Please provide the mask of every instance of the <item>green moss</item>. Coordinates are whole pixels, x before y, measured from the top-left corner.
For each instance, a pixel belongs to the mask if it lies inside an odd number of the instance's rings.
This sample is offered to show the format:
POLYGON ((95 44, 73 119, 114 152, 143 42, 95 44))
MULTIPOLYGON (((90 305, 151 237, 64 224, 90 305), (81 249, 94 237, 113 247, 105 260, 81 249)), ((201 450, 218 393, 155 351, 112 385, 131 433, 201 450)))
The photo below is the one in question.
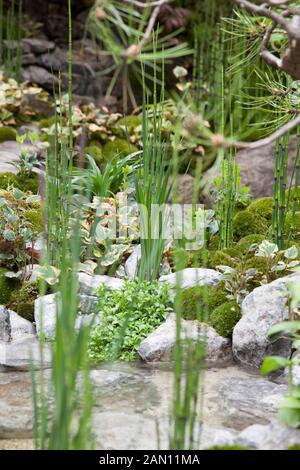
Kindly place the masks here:
POLYGON ((218 251, 212 252, 211 253, 209 261, 209 267, 213 269, 214 269, 218 266, 221 265, 229 266, 234 268, 237 264, 238 261, 223 250, 223 251, 219 250, 218 251))
POLYGON ((119 128, 121 130, 123 135, 125 136, 128 134, 132 134, 136 128, 142 125, 142 121, 140 117, 133 115, 129 115, 131 116, 126 116, 118 120, 114 126, 117 132, 119 128))
POLYGON ((266 236, 259 234, 250 234, 240 239, 236 246, 239 250, 240 249, 245 253, 249 250, 250 246, 254 244, 258 244, 262 243, 262 241, 266 239, 266 236))
POLYGON ((288 212, 286 216, 285 225, 285 232, 287 236, 291 241, 299 243, 300 241, 300 212, 295 212, 295 214, 292 213, 292 212, 288 212))
POLYGON ((34 194, 38 194, 39 190, 39 175, 36 173, 31 173, 30 176, 26 177, 27 178, 22 177, 17 174, 16 177, 15 182, 15 186, 22 190, 22 191, 26 192, 30 191, 34 194))
POLYGON ((43 230, 43 225, 42 210, 41 208, 38 208, 34 209, 28 209, 24 214, 24 218, 33 225, 32 226, 32 227, 35 233, 38 234, 42 232, 43 230))
POLYGON ((234 301, 228 301, 214 309, 210 316, 210 322, 209 320, 210 325, 214 327, 218 334, 222 336, 227 338, 231 337, 234 328, 236 324, 241 318, 241 311, 239 305, 234 301))
POLYGON ((8 172, 4 173, 1 173, 0 176, 0 189, 4 189, 6 190, 10 185, 15 186, 16 186, 16 175, 12 173, 8 172))
POLYGON ((2 126, 1 128, 0 126, 0 143, 7 141, 15 141, 17 136, 17 133, 15 129, 11 127, 6 126, 2 126))
POLYGON ((294 206, 296 207, 296 211, 300 211, 300 186, 296 186, 298 187, 294 187, 289 190, 286 191, 286 197, 287 201, 289 197, 289 209, 292 210, 293 210, 294 206))
POLYGON ((288 447, 287 450, 298 450, 299 452, 300 448, 300 444, 295 444, 293 445, 288 447))
POLYGON ((256 213, 252 213, 246 210, 236 214, 233 220, 233 225, 234 237, 236 241, 237 241, 246 236, 254 233, 261 234, 266 234, 268 231, 268 225, 265 219, 256 213))
POLYGON ((51 127, 54 123, 55 125, 55 117, 50 117, 42 119, 39 121, 39 125, 40 129, 47 128, 51 127))
POLYGON ((10 308, 16 312, 22 317, 30 321, 34 321, 34 303, 39 294, 39 285, 38 280, 34 282, 25 282, 22 286, 20 290, 16 291, 13 300, 10 304, 10 308))
POLYGON ((210 315, 214 308, 223 304, 227 301, 227 293, 222 282, 217 287, 208 286, 197 286, 182 290, 178 292, 175 298, 175 308, 178 308, 181 313, 183 318, 187 320, 193 320, 206 321, 210 322, 210 315))
POLYGON ((210 253, 208 250, 204 249, 199 250, 189 251, 183 248, 177 248, 173 250, 171 257, 172 266, 175 267, 175 272, 189 267, 206 267, 209 263, 209 259, 210 253))
POLYGON ((91 139, 88 143, 88 147, 99 147, 97 148, 102 149, 102 145, 99 141, 95 139, 91 139))
POLYGON ((273 208, 273 198, 271 197, 264 197, 266 198, 261 198, 257 199, 251 203, 247 210, 251 212, 251 213, 258 214, 263 218, 269 222, 273 221, 272 220, 273 208))
POLYGON ((220 238, 218 234, 211 236, 208 243, 208 249, 211 250, 218 250, 219 248, 220 242, 220 238))
POLYGON ((13 292, 16 288, 19 283, 19 281, 15 279, 11 279, 5 276, 7 269, 5 268, 0 268, 0 304, 3 305, 7 305, 10 300, 11 297, 13 292))
POLYGON ((116 139, 113 141, 109 141, 104 145, 103 150, 103 156, 106 161, 110 161, 115 157, 121 157, 121 158, 137 151, 137 147, 129 143, 124 139, 116 139))
POLYGON ((93 146, 91 145, 85 148, 85 154, 90 156, 94 159, 97 164, 101 164, 103 161, 102 149, 98 146, 93 146))

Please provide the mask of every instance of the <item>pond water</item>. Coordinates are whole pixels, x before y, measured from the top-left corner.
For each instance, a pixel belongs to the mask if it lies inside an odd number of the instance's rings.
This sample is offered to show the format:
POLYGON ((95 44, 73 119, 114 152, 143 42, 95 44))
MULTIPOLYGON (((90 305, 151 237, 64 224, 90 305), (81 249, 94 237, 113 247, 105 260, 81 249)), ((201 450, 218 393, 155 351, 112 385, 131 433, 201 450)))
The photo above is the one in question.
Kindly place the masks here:
MULTIPOLYGON (((93 384, 95 401, 93 421, 93 428, 96 435, 96 448, 113 449, 152 448, 160 444, 155 443, 157 433, 157 423, 164 423, 163 440, 167 438, 169 426, 169 416, 172 403, 173 381, 173 373, 171 368, 147 366, 140 364, 132 364, 116 363, 110 366, 103 367, 91 370, 91 379, 93 384)), ((0 374, 0 449, 26 449, 33 448, 32 433, 31 385, 29 372, 3 371, 0 374)), ((229 430, 234 432, 245 427, 244 419, 239 420, 238 413, 233 422, 227 415, 219 395, 219 389, 223 382, 229 378, 243 380, 247 379, 256 380, 256 375, 234 366, 223 368, 213 368, 205 371, 204 403, 203 410, 205 426, 209 427, 208 435, 214 434, 214 430, 224 430, 225 434, 229 430)), ((44 372, 48 378, 50 371, 44 372)), ((253 424, 257 418, 253 416, 253 424)), ((166 440, 161 446, 166 446, 166 440)))

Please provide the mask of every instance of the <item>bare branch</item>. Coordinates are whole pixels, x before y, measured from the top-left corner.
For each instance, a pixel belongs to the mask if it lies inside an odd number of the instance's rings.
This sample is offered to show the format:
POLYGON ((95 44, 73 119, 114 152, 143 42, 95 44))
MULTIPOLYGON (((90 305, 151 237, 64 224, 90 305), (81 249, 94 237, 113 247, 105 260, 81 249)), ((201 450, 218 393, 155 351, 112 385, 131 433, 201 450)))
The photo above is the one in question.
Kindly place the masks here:
POLYGON ((226 144, 227 147, 233 147, 239 149, 255 149, 269 145, 274 142, 275 142, 277 138, 281 137, 287 133, 291 131, 300 125, 300 113, 298 116, 280 128, 268 137, 259 140, 254 142, 227 141, 226 144))

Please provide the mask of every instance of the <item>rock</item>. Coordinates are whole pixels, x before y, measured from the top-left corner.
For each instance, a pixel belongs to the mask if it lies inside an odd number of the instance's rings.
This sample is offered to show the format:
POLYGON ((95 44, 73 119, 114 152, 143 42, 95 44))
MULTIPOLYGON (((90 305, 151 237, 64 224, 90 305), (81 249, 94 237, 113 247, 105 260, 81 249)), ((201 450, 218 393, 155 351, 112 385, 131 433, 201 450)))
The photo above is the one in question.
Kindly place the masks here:
POLYGON ((8 309, 4 306, 0 306, 0 341, 5 342, 13 341, 19 339, 26 337, 27 335, 31 336, 35 334, 35 329, 31 322, 23 318, 13 311, 8 309))
POLYGON ((31 83, 39 85, 49 90, 53 89, 53 87, 57 80, 54 75, 53 75, 43 68, 35 65, 32 65, 22 71, 22 79, 25 81, 31 82, 31 83))
POLYGON ((35 301, 34 310, 34 317, 38 336, 42 335, 46 340, 54 339, 55 333, 56 324, 57 306, 57 294, 49 294, 42 296, 38 297, 35 301))
POLYGON ((84 314, 82 315, 78 315, 75 322, 75 329, 78 330, 82 327, 87 326, 93 326, 97 325, 101 323, 101 319, 99 315, 89 314, 84 314))
POLYGON ((91 296, 97 296, 97 291, 102 284, 104 284, 109 287, 113 289, 121 289, 124 285, 124 281, 120 279, 103 275, 91 275, 84 273, 79 273, 78 276, 79 288, 80 294, 91 296))
POLYGON ((241 378, 235 377, 224 380, 221 384, 219 390, 219 408, 224 417, 223 424, 235 427, 240 429, 253 423, 253 422, 265 424, 275 416, 277 412, 279 403, 288 390, 288 386, 281 384, 279 385, 264 379, 255 377, 251 378, 241 378))
POLYGON ((177 284, 182 288, 187 288, 192 287, 198 285, 198 286, 209 285, 213 286, 219 284, 221 277, 221 273, 211 269, 201 268, 187 268, 179 272, 166 275, 160 277, 159 281, 168 283, 171 288, 176 288, 177 284))
POLYGON ((256 449, 263 450, 287 450, 289 447, 300 444, 300 431, 284 425, 273 419, 272 422, 266 425, 255 424, 244 429, 236 438, 236 443, 256 449))
POLYGON ((1 305, 0 308, 0 342, 9 342, 11 338, 11 332, 10 317, 8 309, 5 306, 1 305))
POLYGON ((141 257, 141 245, 137 245, 134 249, 130 256, 128 258, 125 263, 125 272, 127 277, 132 280, 136 277, 138 269, 138 264, 141 257))
POLYGON ((32 323, 18 315, 17 313, 11 310, 9 310, 10 327, 11 333, 11 340, 13 341, 27 336, 28 335, 30 336, 35 335, 35 329, 32 323))
POLYGON ((117 388, 121 386, 126 386, 130 384, 139 380, 140 378, 133 374, 118 371, 99 369, 95 369, 90 371, 90 376, 91 382, 94 387, 99 387, 100 389, 105 388, 111 390, 117 388))
POLYGON ((53 53, 48 53, 48 52, 37 57, 36 60, 37 65, 38 65, 51 71, 56 72, 60 71, 64 62, 68 59, 66 57, 63 53, 59 48, 56 48, 55 52, 53 53))
MULTIPOLYGON (((237 165, 240 169, 241 183, 244 186, 249 186, 251 194, 256 198, 269 196, 273 196, 274 176, 274 155, 275 143, 255 149, 247 149, 239 151, 236 156, 237 165)), ((287 177, 289 181, 292 174, 297 153, 297 136, 290 136, 289 156, 287 170, 287 177)), ((215 165, 205 173, 205 179, 206 183, 204 191, 208 198, 208 202, 212 203, 211 198, 208 194, 214 182, 214 180, 220 176, 220 169, 215 165)))
POLYGON ((265 356, 274 354, 288 357, 291 351, 290 342, 286 340, 279 340, 271 343, 268 338, 268 333, 271 327, 276 324, 289 318, 289 311, 287 303, 288 299, 288 289, 287 284, 290 282, 300 282, 300 276, 288 276, 257 288, 245 298, 242 304, 242 317, 235 327, 233 333, 233 350, 234 358, 243 366, 248 367, 259 368, 265 356))
MULTIPOLYGON (((198 197, 196 197, 196 201, 194 200, 195 184, 195 178, 188 174, 178 174, 176 178, 176 184, 174 190, 174 196, 171 191, 168 202, 173 203, 175 199, 177 204, 191 204, 194 202, 198 202, 198 197)), ((169 181, 170 188, 172 184, 172 177, 169 181)))
POLYGON ((38 369, 51 367, 51 350, 49 345, 45 344, 44 347, 44 359, 43 363, 41 362, 40 351, 40 344, 35 335, 27 335, 27 336, 17 340, 12 341, 9 343, 0 343, 0 364, 8 368, 19 370, 29 370, 32 363, 34 368, 38 369))
POLYGON ((40 54, 45 53, 51 51, 55 49, 55 44, 54 42, 36 38, 26 38, 22 40, 22 49, 27 51, 31 50, 29 51, 35 54, 40 54))
POLYGON ((125 449, 123 450, 152 450, 158 448, 158 436, 157 432, 159 427, 160 449, 168 449, 168 433, 167 422, 161 423, 155 418, 136 413, 116 412, 103 412, 95 413, 93 417, 93 430, 96 442, 95 449, 100 450, 108 449, 113 450, 125 449))
MULTIPOLYGON (((206 346, 206 361, 210 366, 228 363, 232 361, 231 341, 229 339, 219 336, 213 328, 203 324, 199 324, 194 321, 190 321, 182 320, 182 341, 188 338, 196 342, 205 338, 206 346)), ((140 345, 137 351, 140 357, 146 362, 171 361, 172 355, 176 340, 176 316, 172 312, 165 322, 149 335, 140 345)))

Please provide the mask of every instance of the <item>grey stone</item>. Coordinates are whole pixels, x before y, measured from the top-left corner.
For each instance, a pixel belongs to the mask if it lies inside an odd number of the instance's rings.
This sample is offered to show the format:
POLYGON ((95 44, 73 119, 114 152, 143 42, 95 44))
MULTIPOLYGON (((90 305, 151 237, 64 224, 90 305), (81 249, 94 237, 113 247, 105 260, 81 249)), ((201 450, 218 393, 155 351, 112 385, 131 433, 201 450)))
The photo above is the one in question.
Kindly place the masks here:
POLYGON ((43 362, 41 361, 40 350, 40 344, 35 335, 26 335, 28 336, 6 343, 0 343, 0 364, 8 368, 19 370, 29 370, 32 363, 34 368, 38 369, 43 368, 47 368, 51 366, 51 353, 50 346, 46 344, 44 346, 44 358, 43 362))
POLYGON ((57 308, 57 304, 58 298, 57 294, 49 294, 37 298, 35 301, 34 310, 34 315, 38 337, 41 335, 47 340, 53 339, 55 335, 56 322, 57 308))
POLYGON ((26 38, 22 40, 22 48, 26 49, 26 51, 29 50, 33 53, 36 54, 41 54, 55 49, 55 43, 51 41, 43 40, 45 39, 30 38, 26 38))
POLYGON ((78 273, 79 290, 80 294, 91 296, 97 296, 97 291, 102 284, 104 284, 109 287, 113 289, 121 289, 124 285, 124 281, 120 279, 108 276, 102 275, 91 275, 84 273, 78 273))
POLYGON ((225 379, 221 384, 219 390, 219 408, 224 417, 223 424, 239 428, 255 423, 261 424, 265 424, 273 418, 274 418, 277 412, 279 403, 288 390, 288 386, 281 384, 279 385, 264 379, 255 377, 251 378, 240 378, 237 377, 225 379))
POLYGON ((22 71, 22 80, 30 82, 39 85, 46 88, 50 90, 56 82, 57 80, 52 74, 45 69, 41 67, 35 65, 31 65, 22 71))
POLYGON ((0 341, 3 342, 9 342, 11 338, 11 334, 10 317, 8 309, 3 305, 1 305, 0 308, 0 341))
MULTIPOLYGON (((173 203, 175 197, 176 204, 191 204, 195 202, 194 198, 195 188, 195 178, 188 174, 178 174, 176 177, 176 183, 174 189, 174 195, 171 191, 168 202, 173 203)), ((172 176, 169 181, 169 187, 173 186, 172 185, 172 176)), ((196 201, 198 203, 198 198, 196 194, 196 201)))
POLYGON ((11 340, 13 341, 27 336, 27 335, 31 336, 35 334, 35 329, 32 323, 18 315, 17 313, 11 310, 9 310, 10 327, 11 333, 11 340))
POLYGON ((40 66, 44 67, 49 70, 55 72, 59 72, 57 71, 61 70, 63 64, 66 60, 66 58, 62 51, 57 48, 56 49, 54 53, 46 53, 41 55, 36 58, 36 63, 40 66))
POLYGON ((171 288, 176 288, 178 284, 178 286, 183 289, 195 286, 211 285, 212 286, 217 285, 220 281, 221 277, 221 273, 211 269, 201 268, 187 268, 179 272, 166 275, 160 277, 159 281, 164 282, 169 284, 171 288))
POLYGON ((265 356, 272 354, 281 355, 288 357, 291 351, 290 342, 286 340, 278 340, 274 342, 270 342, 268 335, 270 328, 274 325, 289 318, 288 299, 288 283, 300 282, 300 276, 288 276, 257 288, 245 298, 242 304, 242 317, 236 325, 233 332, 233 350, 234 358, 241 364, 246 367, 259 368, 265 356))
POLYGON ((273 419, 269 424, 263 425, 255 424, 244 429, 236 438, 236 443, 256 449, 261 450, 286 450, 290 447, 296 445, 300 445, 300 431, 284 425, 273 419))
POLYGON ((126 276, 130 279, 134 279, 136 277, 138 269, 138 264, 141 257, 141 245, 137 245, 134 249, 130 256, 128 258, 125 263, 125 272, 126 276))
MULTIPOLYGON (((232 360, 231 341, 229 339, 219 336, 213 328, 204 324, 200 324, 194 321, 190 321, 182 320, 181 326, 182 330, 182 341, 184 345, 185 339, 191 339, 195 341, 205 340, 206 348, 206 362, 210 365, 216 365, 230 363, 232 360)), ((171 313, 165 322, 149 335, 140 345, 137 351, 140 357, 146 362, 169 361, 172 359, 172 355, 176 340, 176 318, 174 313, 171 313)))

